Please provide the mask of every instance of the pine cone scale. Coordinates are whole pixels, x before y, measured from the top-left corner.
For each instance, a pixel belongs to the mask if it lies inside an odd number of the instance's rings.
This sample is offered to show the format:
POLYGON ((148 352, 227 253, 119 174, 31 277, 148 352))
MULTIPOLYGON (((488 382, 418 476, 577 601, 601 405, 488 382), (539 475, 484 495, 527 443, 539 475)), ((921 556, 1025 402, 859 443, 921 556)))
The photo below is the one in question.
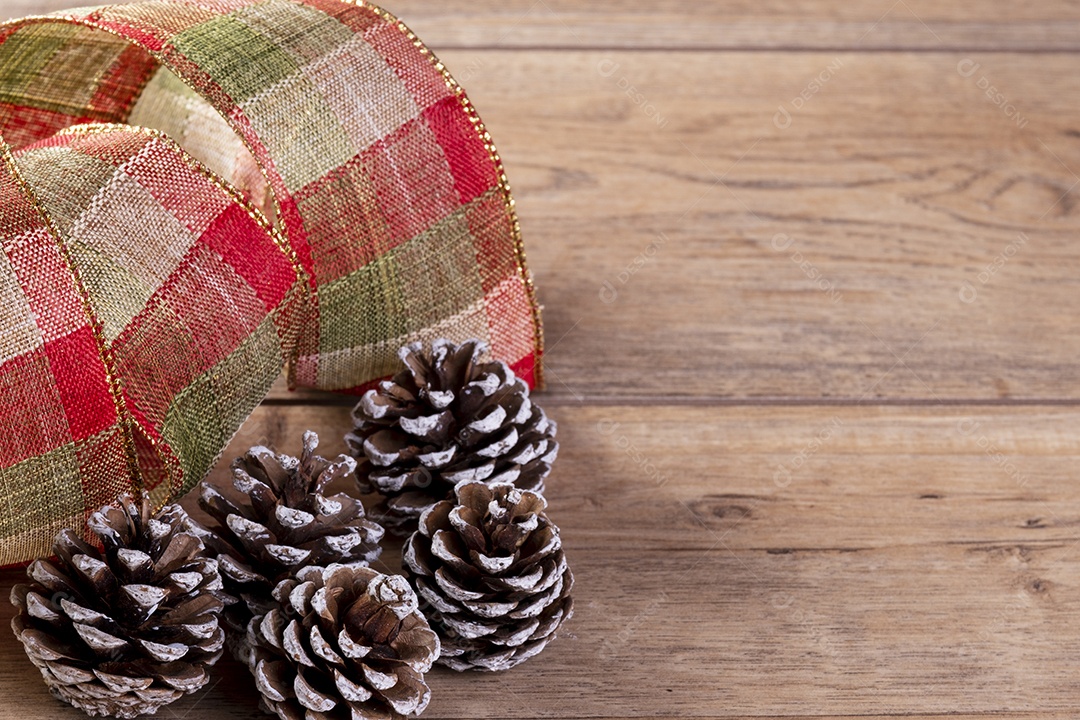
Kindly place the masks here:
POLYGON ((55 681, 64 685, 76 685, 91 682, 95 677, 94 673, 71 665, 67 665, 56 662, 45 662, 45 666, 55 681))
POLYGON ((414 417, 402 416, 398 419, 399 426, 407 435, 414 436, 432 443, 440 444, 444 443, 454 422, 453 414, 446 409, 441 412, 430 415, 423 415, 419 414, 414 417))
POLYGON ((253 672, 257 688, 266 700, 277 703, 283 702, 289 698, 280 688, 288 687, 286 666, 284 662, 272 662, 265 660, 260 660, 253 672))

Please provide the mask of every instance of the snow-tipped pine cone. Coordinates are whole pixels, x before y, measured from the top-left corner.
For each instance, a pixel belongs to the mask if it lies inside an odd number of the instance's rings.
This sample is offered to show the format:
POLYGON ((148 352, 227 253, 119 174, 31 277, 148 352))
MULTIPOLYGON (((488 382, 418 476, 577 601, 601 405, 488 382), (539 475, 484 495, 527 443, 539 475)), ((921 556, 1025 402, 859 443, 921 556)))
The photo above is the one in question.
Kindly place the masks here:
POLYGON ((327 496, 324 491, 332 481, 352 474, 356 462, 345 454, 332 461, 314 454, 319 438, 311 431, 305 433, 302 456, 298 459, 257 445, 233 462, 233 489, 204 482, 200 488, 199 505, 212 519, 205 528, 197 527, 210 554, 217 555, 226 589, 244 601, 226 610, 225 621, 230 630, 242 640, 249 619, 271 607, 271 593, 278 582, 306 566, 339 563, 368 564, 380 555, 383 528, 366 517, 362 502, 344 493, 327 496))
POLYGON ((571 617, 573 577, 565 558, 558 529, 547 517, 544 497, 506 484, 491 485, 478 482, 460 484, 456 489, 456 501, 441 501, 422 514, 418 529, 404 547, 404 563, 408 574, 443 645, 440 663, 459 671, 473 669, 492 671, 507 670, 539 653, 555 636, 560 624, 571 617))
POLYGON ((349 718, 369 720, 392 720, 422 714, 431 697, 424 676, 439 654, 439 640, 418 608, 417 598, 403 576, 382 574, 364 566, 305 567, 296 578, 284 580, 273 591, 279 606, 251 620, 248 628, 249 666, 261 695, 264 709, 286 720, 309 718, 349 718))
POLYGON ((453 496, 453 486, 462 481, 510 482, 520 488, 541 493, 557 454, 556 425, 531 399, 527 384, 503 362, 485 362, 480 359, 487 347, 475 339, 458 345, 439 339, 428 348, 416 342, 398 351, 406 369, 366 393, 353 411, 354 431, 345 438, 358 462, 357 478, 362 492, 378 492, 384 497, 371 515, 395 534, 403 535, 414 530, 420 514, 436 502, 453 496))
POLYGON ((56 561, 38 560, 27 567, 31 584, 14 586, 10 597, 18 611, 11 624, 31 661, 38 667, 53 695, 90 715, 129 718, 156 712, 159 708, 203 687, 209 679, 208 669, 219 659, 226 636, 218 621, 225 603, 234 601, 223 592, 217 561, 206 557, 200 539, 185 531, 187 515, 175 504, 154 515, 147 495, 138 499, 123 495, 118 506, 105 507, 90 516, 88 527, 102 542, 103 550, 90 545, 71 530, 61 531, 54 542, 56 561))

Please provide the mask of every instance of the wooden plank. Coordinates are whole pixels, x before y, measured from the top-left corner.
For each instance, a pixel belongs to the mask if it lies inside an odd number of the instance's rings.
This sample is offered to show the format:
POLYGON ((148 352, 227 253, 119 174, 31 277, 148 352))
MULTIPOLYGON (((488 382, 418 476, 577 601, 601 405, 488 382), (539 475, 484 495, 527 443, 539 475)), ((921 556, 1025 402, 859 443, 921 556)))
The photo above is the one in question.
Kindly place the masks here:
MULTIPOLYGON (((1071 2, 1032 4, 968 0, 943 4, 934 0, 874 1, 814 0, 795 4, 782 1, 721 0, 689 5, 678 0, 612 0, 602 3, 581 3, 574 0, 388 0, 383 4, 402 18, 435 49, 470 47, 534 48, 539 47, 689 49, 922 49, 1017 50, 1021 51, 1076 50, 1080 44, 1080 7, 1071 2)), ((0 12, 4 16, 35 14, 73 6, 72 0, 6 0, 0 12)))
MULTIPOLYGON (((1069 479, 1080 456, 1080 411, 1067 408, 798 408, 572 407, 547 408, 560 425, 560 459, 547 485, 552 514, 582 552, 599 552, 623 544, 631 527, 636 548, 656 552, 706 550, 719 540, 732 549, 778 553, 868 550, 981 542, 999 544, 1080 542, 1077 526, 1080 488, 1069 479)), ((342 437, 351 427, 346 407, 261 407, 240 432, 213 473, 220 481, 228 479, 228 459, 259 443, 287 453, 298 453, 303 431, 316 430, 327 457, 346 451, 342 437)))
POLYGON ((1078 398, 1080 371, 1071 328, 1080 252, 1074 240, 1080 225, 1074 200, 1080 169, 1080 146, 1068 99, 1080 94, 1080 82, 1068 56, 979 55, 968 65, 964 54, 676 54, 536 52, 525 57, 505 52, 446 54, 451 67, 480 57, 489 69, 474 76, 469 89, 495 135, 511 173, 548 328, 551 392, 583 400, 661 398, 836 400, 847 402, 1078 398), (1008 98, 1003 107, 981 90, 984 81, 1008 98))
MULTIPOLYGON (((878 658, 906 651, 929 634, 926 629, 906 641, 897 635, 919 622, 920 613, 909 606, 913 593, 884 605, 874 619, 810 597, 813 587, 798 595, 782 590, 774 595, 739 596, 720 582, 692 605, 671 600, 685 583, 657 592, 653 573, 644 573, 640 588, 615 587, 618 592, 656 593, 655 597, 635 596, 634 616, 620 617, 614 608, 579 606, 564 635, 530 663, 506 674, 462 676, 439 667, 428 676, 434 697, 424 718, 590 718, 693 717, 699 720, 784 718, 791 720, 904 717, 919 720, 1068 718, 1076 716, 1052 710, 1070 692, 1039 698, 1043 682, 1026 694, 1016 689, 1024 671, 1065 684, 1064 674, 1033 666, 1050 648, 1011 648, 1006 658, 994 659, 990 653, 1014 640, 1023 644, 1034 622, 1005 627, 1021 610, 983 600, 987 612, 974 614, 961 624, 987 650, 986 659, 966 657, 964 649, 937 651, 940 666, 913 671, 901 703, 877 697, 879 688, 887 691, 893 664, 878 658), (692 625, 673 625, 663 618, 667 603, 708 616, 718 639, 710 646, 692 625), (873 660, 865 669, 835 658, 852 646, 862 646, 873 660), (615 639, 606 649, 582 648, 586 633, 604 633, 615 639), (956 712, 922 713, 901 710, 916 703, 943 705, 951 701, 956 712), (1012 712, 980 711, 990 696, 1014 703, 1012 712), (909 616, 891 632, 881 632, 883 614, 892 612, 909 616), (940 702, 924 702, 944 681, 954 694, 940 702), (636 631, 623 642, 618 635, 628 627, 636 631), (647 643, 641 637, 653 632, 659 640, 647 643), (641 629, 651 621, 667 627, 641 629), (672 642, 671 654, 656 646, 672 642), (999 679, 1006 691, 988 686, 999 679), (791 714, 776 707, 800 707, 791 714), (871 707, 897 708, 876 712, 871 707)), ((160 718, 206 718, 210 720, 254 720, 268 717, 258 709, 256 693, 245 668, 230 659, 220 661, 210 686, 157 713, 160 718)), ((77 720, 86 716, 52 699, 13 637, 3 632, 0 676, 7 691, 0 715, 4 720, 77 720)), ((730 559, 705 570, 733 572, 729 581, 740 579, 737 561, 730 559)), ((0 606, 0 622, 8 624, 12 608, 0 606)), ((674 570, 686 569, 686 558, 674 558, 674 570)), ((5 592, 11 583, 5 572, 0 583, 5 592)), ((836 583, 852 581, 850 572, 835 579, 836 583)), ((987 588, 993 581, 979 580, 978 588, 987 588)), ((1042 617, 1050 614, 1041 607, 1034 612, 1042 617)), ((926 623, 940 620, 922 614, 926 623)))
MULTIPOLYGON (((462 677, 448 672, 434 673, 431 718, 641 717, 850 716, 1016 713, 1069 713, 1080 705, 1073 678, 1080 640, 1078 497, 1068 478, 1080 455, 1078 411, 1062 408, 553 408, 561 425, 562 457, 550 482, 551 514, 560 523, 577 580, 577 616, 543 656, 507 675, 462 677), (647 463, 666 476, 659 486, 647 463)), ((295 453, 303 429, 320 431, 326 454, 339 453, 346 408, 261 408, 234 442, 216 472, 224 473, 227 460, 257 442, 295 453)), ((0 637, 0 687, 27 687, 7 704, 8 717, 37 718, 54 709, 9 634, 0 637)), ((226 665, 223 682, 203 699, 215 719, 253 716, 255 699, 240 669, 226 665)), ((397 545, 390 543, 380 567, 396 569, 397 545)), ((19 573, 0 575, 4 593, 19 573)), ((12 612, 3 605, 0 623, 12 612)))
POLYGON ((436 47, 517 47, 697 49, 937 49, 950 48, 1020 50, 1076 49, 1080 38, 1080 8, 1071 2, 1026 9, 1005 2, 979 3, 972 1, 941 3, 930 0, 906 0, 902 2, 847 2, 840 0, 813 0, 809 2, 726 0, 688 4, 677 0, 619 0, 601 3, 581 3, 574 0, 519 0, 512 2, 468 2, 464 0, 403 2, 391 6, 419 35, 436 47))
MULTIPOLYGON (((855 716, 994 712, 1004 707, 1017 712, 1075 712, 1076 694, 1073 672, 1077 655, 1076 551, 1062 546, 993 549, 975 545, 937 547, 916 552, 901 549, 780 555, 743 551, 644 553, 629 549, 573 555, 579 601, 574 618, 544 654, 511 673, 463 677, 441 669, 431 674, 433 701, 425 718, 661 717, 801 716, 808 714, 855 716)), ((4 717, 25 719, 79 716, 51 701, 11 634, 3 633, 0 678, 5 689, 4 717)), ((255 717, 257 696, 241 669, 225 662, 219 684, 196 706, 214 720, 255 717)), ((174 710, 177 718, 195 703, 190 701, 174 710)), ((12 612, 4 605, 0 622, 12 612)))

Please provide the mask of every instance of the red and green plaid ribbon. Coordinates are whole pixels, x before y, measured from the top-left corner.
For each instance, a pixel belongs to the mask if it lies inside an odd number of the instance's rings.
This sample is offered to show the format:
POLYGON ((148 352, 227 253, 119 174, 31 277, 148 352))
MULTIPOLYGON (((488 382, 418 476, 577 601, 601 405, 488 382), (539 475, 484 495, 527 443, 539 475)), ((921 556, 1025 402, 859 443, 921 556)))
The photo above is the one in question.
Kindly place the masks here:
POLYGON ((201 479, 286 365, 293 385, 354 393, 392 372, 400 345, 419 340, 480 338, 533 386, 540 380, 541 325, 508 184, 491 140, 460 86, 402 23, 375 5, 337 0, 152 0, 19 20, 0 27, 0 145, 5 167, 0 182, 0 492, 0 565, 44 555, 57 528, 81 525, 84 515, 133 485, 146 487, 162 503, 201 479))

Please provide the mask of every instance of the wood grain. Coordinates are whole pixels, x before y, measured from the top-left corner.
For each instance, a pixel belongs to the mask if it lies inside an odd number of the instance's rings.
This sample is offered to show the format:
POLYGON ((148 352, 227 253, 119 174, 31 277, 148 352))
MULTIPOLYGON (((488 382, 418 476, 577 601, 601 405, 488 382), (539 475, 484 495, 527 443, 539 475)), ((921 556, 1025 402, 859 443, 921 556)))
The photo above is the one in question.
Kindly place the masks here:
POLYGON ((827 399, 847 402, 1076 399, 1080 376, 1071 329, 1080 251, 1073 240, 1080 225, 1072 195, 1080 178, 1080 130, 1067 107, 1080 88, 1069 56, 976 55, 979 66, 969 78, 957 71, 963 54, 595 53, 578 52, 474 53, 446 53, 451 68, 480 57, 486 68, 469 85, 512 170, 532 264, 547 313, 551 393, 589 401, 606 398, 827 399), (1004 94, 1028 123, 1021 129, 978 87, 984 77, 1004 94), (830 78, 798 111, 792 99, 824 72, 830 78), (790 112, 790 127, 773 124, 781 103, 790 112), (640 98, 619 89, 622 79, 636 88, 640 98))
POLYGON ((625 48, 661 50, 716 49, 935 49, 952 48, 1033 51, 1078 48, 1080 9, 1075 3, 1049 3, 1034 9, 1017 3, 964 1, 943 3, 932 0, 876 1, 813 0, 795 3, 778 0, 726 0, 692 3, 676 0, 617 0, 600 3, 584 3, 573 0, 521 0, 510 2, 451 0, 387 2, 422 36, 437 38, 444 47, 514 47, 625 48))
MULTIPOLYGON (((577 579, 575 618, 537 661, 505 674, 466 676, 440 670, 431 674, 433 701, 425 718, 648 717, 800 715, 810 709, 823 714, 897 715, 910 713, 993 712, 1003 707, 1023 711, 1066 711, 1073 708, 1076 634, 1071 628, 1079 611, 1073 580, 1079 569, 1074 548, 1059 545, 1006 547, 975 545, 941 546, 918 553, 896 548, 850 553, 811 553, 784 555, 717 548, 710 552, 643 553, 630 548, 572 554, 577 579)), ((34 669, 18 657, 15 639, 4 633, 5 659, 0 663, 6 687, 26 687, 29 692, 4 703, 8 717, 75 717, 47 698, 34 669)), ((254 714, 258 695, 240 670, 221 675, 229 702, 208 704, 214 718, 246 718, 254 714)))
MULTIPOLYGON (((796 4, 782 0, 715 0, 693 3, 682 0, 607 0, 601 3, 584 3, 577 0, 385 0, 381 4, 404 20, 436 50, 461 47, 650 49, 680 51, 688 49, 794 50, 849 49, 871 50, 926 49, 1012 50, 1032 53, 1080 48, 1080 7, 1073 1, 1035 4, 972 0, 944 3, 933 0, 805 0, 796 4)), ((0 5, 0 16, 19 16, 72 6, 63 0, 4 0, 0 5)))
MULTIPOLYGON (((811 697, 816 713, 874 715, 1067 710, 1073 706, 1072 648, 1080 645, 1078 491, 1062 481, 1080 457, 1077 412, 1069 409, 769 408, 558 408, 552 411, 560 423, 564 452, 548 493, 578 579, 576 616, 543 657, 505 676, 468 678, 441 672, 434 675, 431 717, 563 717, 801 715, 811 697), (559 697, 536 695, 538 678, 559 697), (776 467, 792 469, 777 480, 776 467)), ((324 453, 340 452, 346 408, 260 408, 226 453, 226 459, 259 442, 295 453, 304 428, 321 433, 324 453)), ((36 671, 19 657, 15 639, 0 635, 0 686, 34 688, 13 708, 24 718, 50 703, 31 680, 36 671)), ((220 704, 216 687, 206 699, 216 718, 248 718, 256 698, 234 667, 224 675, 230 695, 220 704)), ((390 546, 383 567, 396 570, 396 546, 390 546)))
MULTIPOLYGON (((635 548, 648 552, 699 551, 712 548, 720 538, 731 549, 770 552, 853 552, 892 547, 916 547, 982 541, 993 544, 1070 543, 1080 541, 1080 486, 1065 480, 1080 457, 1080 412, 1073 409, 956 407, 952 408, 787 408, 579 407, 548 407, 560 426, 560 460, 547 484, 551 510, 574 547, 593 553, 620 546, 632 531, 635 548)), ((223 455, 232 458, 259 443, 292 454, 298 453, 303 430, 315 430, 328 457, 346 451, 342 437, 351 427, 347 407, 260 407, 223 455)), ((218 464, 214 477, 225 482, 229 476, 226 464, 218 464)))
MULTIPOLYGON (((511 175, 547 322, 550 389, 538 399, 559 422, 562 451, 547 492, 577 576, 577 615, 543 656, 496 678, 433 672, 431 718, 919 718, 1075 718, 1080 712, 1075 676, 1080 654, 1080 488, 1072 481, 1080 454, 1080 344, 1076 331, 1080 133, 1076 112, 1080 3, 722 0, 715 1, 403 0, 392 6, 461 78, 497 140, 511 175)), ((319 431, 326 454, 340 453, 352 399, 286 389, 280 383, 226 451, 221 465, 257 442, 296 453, 303 429, 319 431)), ((51 700, 10 634, 0 633, 0 720, 80 717, 51 700)), ((250 720, 262 716, 243 668, 226 661, 215 685, 158 715, 250 720)), ((63 0, 0 0, 0 15, 56 10, 63 0)), ((397 546, 389 544, 379 567, 395 570, 397 546)), ((21 576, 0 571, 0 593, 21 576)))

